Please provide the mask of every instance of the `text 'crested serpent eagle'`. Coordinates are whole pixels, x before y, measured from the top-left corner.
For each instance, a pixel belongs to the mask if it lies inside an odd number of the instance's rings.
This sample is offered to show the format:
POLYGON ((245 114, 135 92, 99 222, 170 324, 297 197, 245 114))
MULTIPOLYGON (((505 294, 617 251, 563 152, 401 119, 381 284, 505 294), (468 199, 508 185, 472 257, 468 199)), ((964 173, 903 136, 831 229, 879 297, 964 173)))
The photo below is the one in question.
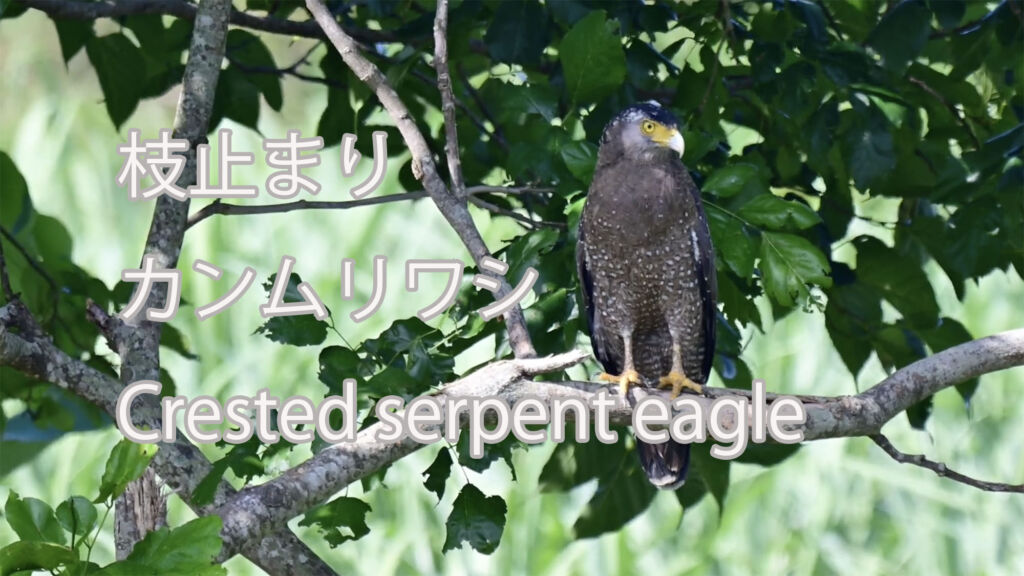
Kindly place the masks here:
MULTIPOLYGON (((681 160, 684 147, 675 116, 653 101, 629 107, 609 122, 601 138, 597 163, 580 222, 577 265, 594 353, 604 368, 603 378, 619 383, 621 392, 634 401, 628 387, 653 382, 678 394, 683 387, 698 390, 708 379, 714 355, 717 293, 713 248, 698 189, 681 160)), ((649 444, 636 440, 641 464, 650 481, 659 488, 675 489, 684 483, 689 461, 689 446, 670 441, 662 444, 649 444)))

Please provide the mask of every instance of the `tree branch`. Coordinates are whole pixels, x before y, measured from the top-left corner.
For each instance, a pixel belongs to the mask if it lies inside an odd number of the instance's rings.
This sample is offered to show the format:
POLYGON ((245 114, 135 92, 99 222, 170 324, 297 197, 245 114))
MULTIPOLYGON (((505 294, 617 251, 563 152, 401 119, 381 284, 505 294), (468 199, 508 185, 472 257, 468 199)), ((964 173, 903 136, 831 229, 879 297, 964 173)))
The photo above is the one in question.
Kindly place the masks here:
MULTIPOLYGON (((195 21, 198 10, 196 5, 182 0, 102 0, 95 2, 88 2, 68 0, 20 0, 22 4, 46 13, 52 18, 61 19, 92 20, 100 18, 117 18, 134 15, 151 14, 169 15, 191 21, 195 21)), ((314 21, 297 21, 272 17, 259 17, 232 8, 230 15, 230 23, 242 27, 269 33, 318 39, 324 39, 324 33, 314 21)), ((392 32, 345 27, 346 33, 361 42, 369 43, 406 41, 409 39, 399 40, 392 32)))
POLYGON ((506 216, 521 223, 526 227, 532 229, 544 228, 567 229, 566 223, 540 220, 535 220, 525 215, 520 214, 512 210, 508 210, 477 197, 470 196, 469 201, 474 205, 495 214, 506 216))
MULTIPOLYGON (((196 181, 196 147, 205 141, 221 66, 224 57, 231 0, 206 0, 198 7, 174 123, 173 136, 190 142, 185 164, 176 184, 184 189, 196 181)), ((153 470, 158 471, 163 479, 188 502, 198 482, 211 469, 208 461, 193 445, 162 445, 147 472, 123 494, 117 505, 115 539, 118 559, 123 559, 146 531, 165 523, 165 518, 153 517, 165 510, 153 470)), ((104 311, 93 305, 88 312, 98 323, 121 359, 120 377, 125 385, 138 380, 160 380, 159 344, 162 324, 150 322, 138 317, 125 321, 107 318, 104 311)), ((274 574, 307 573, 330 574, 331 570, 287 530, 266 540, 246 543, 242 550, 251 560, 274 574)), ((175 268, 180 252, 190 203, 163 196, 158 198, 144 250, 144 256, 152 256, 160 268, 175 268)), ((83 367, 75 365, 74 370, 80 376, 90 375, 92 384, 103 384, 103 388, 76 391, 112 414, 120 386, 85 372, 83 367)), ((166 285, 159 284, 148 294, 147 307, 158 306, 166 297, 166 285)), ((34 350, 50 358, 62 353, 43 338, 36 338, 34 350)), ((146 411, 145 423, 155 428, 160 426, 161 418, 158 404, 146 411)), ((231 493, 230 486, 222 481, 217 489, 221 501, 231 493)), ((50 377, 36 365, 36 376, 59 382, 50 377)), ((78 386, 74 379, 64 378, 65 386, 78 386)), ((28 319, 22 322, 34 322, 26 309, 21 308, 28 319)), ((65 358, 64 366, 73 367, 75 362, 65 358)))
MULTIPOLYGON (((244 205, 232 204, 216 201, 208 205, 191 215, 186 226, 186 230, 213 215, 250 215, 283 213, 300 210, 343 210, 361 207, 421 199, 429 196, 426 191, 414 191, 384 196, 377 196, 345 201, 313 201, 301 200, 283 203, 263 205, 244 205)), ((494 194, 517 195, 536 193, 550 193, 552 189, 525 187, 509 187, 480 185, 467 188, 466 192, 469 197, 487 193, 494 194)))
MULTIPOLYGON (((104 410, 112 419, 116 416, 115 409, 121 386, 117 380, 68 355, 55 346, 20 300, 14 300, 0 308, 0 365, 9 366, 31 377, 54 384, 73 393, 104 410)), ((198 506, 192 502, 192 493, 212 468, 207 458, 180 433, 172 444, 160 444, 152 464, 166 484, 199 515, 205 515, 228 501, 236 492, 226 481, 220 482, 210 505, 198 506)), ((269 573, 300 576, 311 574, 331 575, 333 571, 319 560, 299 539, 285 529, 270 535, 261 541, 248 542, 241 550, 243 554, 269 573)), ((150 396, 139 396, 132 406, 133 421, 137 426, 159 429, 162 423, 160 399, 150 396)), ((115 342, 127 328, 93 304, 88 313, 98 315, 98 321, 109 327, 115 327, 115 342)))
POLYGON ((462 173, 455 113, 455 101, 448 62, 447 35, 448 5, 447 0, 438 0, 434 25, 434 40, 435 44, 434 59, 434 65, 437 76, 437 85, 441 98, 445 130, 445 149, 450 176, 452 193, 458 198, 465 198, 465 186, 462 173))
POLYGON ((869 437, 893 459, 900 463, 912 464, 932 471, 937 475, 986 491, 997 492, 1003 492, 1024 493, 1024 484, 1011 485, 1011 484, 989 482, 975 479, 950 469, 945 464, 927 459, 924 455, 912 455, 901 452, 891 444, 887 437, 881 434, 876 434, 869 437))
MULTIPOLYGON (((875 386, 855 396, 801 398, 807 417, 803 425, 785 427, 803 432, 805 440, 877 435, 887 422, 920 400, 943 389, 980 375, 1024 364, 1024 328, 972 341, 943 351, 902 368, 875 386)), ((242 542, 257 538, 267 530, 323 502, 347 486, 406 456, 422 446, 408 437, 394 443, 377 441, 376 436, 383 425, 378 423, 360 432, 354 442, 337 444, 327 448, 307 461, 265 484, 242 491, 218 511, 225 524, 225 547, 228 552, 242 542)), ((434 394, 444 406, 446 399, 500 397, 511 405, 527 395, 548 403, 556 399, 573 399, 587 403, 603 392, 613 402, 608 413, 611 424, 631 425, 633 409, 627 400, 607 386, 588 382, 535 382, 533 376, 563 370, 582 361, 587 355, 577 350, 557 356, 495 362, 446 386, 434 394)), ((707 387, 705 397, 691 396, 708 411, 715 398, 726 396, 751 396, 751 391, 707 387)), ((722 411, 722 424, 727 430, 736 424, 733 411, 722 411)), ((646 393, 661 395, 668 399, 668 391, 646 389, 646 393)), ((767 402, 772 402, 781 395, 767 394, 767 402)))
MULTIPOLYGON (((478 266, 489 252, 473 221, 465 199, 451 194, 438 174, 431 151, 423 135, 400 98, 381 71, 361 54, 353 38, 343 31, 321 0, 306 0, 308 8, 346 64, 358 78, 372 89, 387 112, 395 123, 412 155, 412 174, 423 183, 425 189, 440 211, 458 235, 478 266)), ((504 316, 510 344, 516 357, 530 357, 535 355, 521 306, 516 305, 504 316)), ((513 289, 503 277, 497 296, 501 299, 513 289)))
MULTIPOLYGON (((175 184, 185 189, 196 182, 196 146, 205 140, 221 63, 224 57, 231 4, 229 0, 208 0, 197 9, 173 130, 173 137, 186 139, 190 144, 184 168, 175 184)), ((121 358, 120 376, 124 386, 142 379, 160 381, 159 344, 162 324, 147 321, 141 315, 126 321, 110 344, 121 358)), ((115 511, 115 540, 118 561, 126 558, 134 546, 150 528, 166 524, 166 519, 134 515, 165 511, 166 507, 157 502, 146 503, 142 499, 159 495, 153 466, 142 477, 130 485, 118 501, 115 511)), ((157 199, 142 258, 153 256, 158 268, 175 268, 179 257, 190 201, 178 201, 166 195, 157 199)), ((146 308, 160 306, 167 296, 167 286, 159 283, 147 296, 146 308)))

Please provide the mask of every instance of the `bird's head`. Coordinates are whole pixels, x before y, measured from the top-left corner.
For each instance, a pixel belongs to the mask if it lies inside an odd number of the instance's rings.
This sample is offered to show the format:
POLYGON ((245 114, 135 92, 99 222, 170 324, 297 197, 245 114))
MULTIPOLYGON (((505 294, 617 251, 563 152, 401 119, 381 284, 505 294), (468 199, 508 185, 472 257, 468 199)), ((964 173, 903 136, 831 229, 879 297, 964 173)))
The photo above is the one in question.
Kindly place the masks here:
POLYGON ((628 159, 641 162, 649 162, 670 157, 682 157, 685 148, 683 139, 678 129, 678 121, 670 111, 653 100, 636 104, 622 111, 608 123, 604 131, 601 142, 601 147, 614 149, 628 159))

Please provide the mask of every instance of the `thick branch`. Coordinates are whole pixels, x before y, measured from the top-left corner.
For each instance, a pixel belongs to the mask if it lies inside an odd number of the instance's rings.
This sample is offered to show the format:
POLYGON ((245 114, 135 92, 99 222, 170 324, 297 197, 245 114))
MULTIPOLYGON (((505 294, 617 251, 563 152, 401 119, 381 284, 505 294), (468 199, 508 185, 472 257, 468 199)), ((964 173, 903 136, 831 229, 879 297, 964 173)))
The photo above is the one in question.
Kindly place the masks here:
POLYGON ((445 149, 452 186, 452 192, 457 197, 462 199, 465 195, 465 185, 463 179, 459 149, 457 127, 455 115, 455 102, 448 62, 447 35, 448 7, 448 0, 438 0, 434 25, 434 32, 435 50, 434 65, 437 76, 437 84, 441 98, 445 129, 445 149))
MULTIPOLYGON (((802 430, 805 440, 876 435, 884 424, 920 400, 945 388, 986 373, 1024 365, 1024 328, 965 343, 904 367, 874 387, 856 396, 802 398, 807 417, 804 424, 792 428, 802 430)), ((218 511, 225 523, 225 545, 229 551, 239 543, 258 537, 267 530, 325 501, 338 491, 417 450, 421 445, 408 438, 395 443, 381 442, 375 439, 382 425, 376 424, 359 433, 355 442, 336 444, 264 485, 245 490, 218 511)), ((496 362, 447 386, 435 394, 439 399, 458 398, 500 397, 511 404, 528 395, 549 403, 556 399, 589 402, 603 392, 613 402, 608 411, 611 424, 631 425, 632 409, 628 401, 606 386, 588 382, 534 382, 532 376, 563 370, 583 360, 587 356, 577 351, 551 357, 496 362)), ((725 396, 751 396, 748 390, 709 388, 706 397, 693 397, 708 410, 715 398, 725 396)), ((723 427, 735 425, 735 414, 723 410, 723 427)), ((667 391, 649 390, 651 394, 668 395, 667 391)), ((769 403, 779 396, 770 393, 767 397, 769 403)))
MULTIPOLYGON (((313 201, 301 200, 283 203, 262 205, 246 205, 230 204, 217 201, 208 205, 191 215, 188 220, 187 229, 214 215, 250 215, 284 213, 299 210, 343 210, 361 207, 421 199, 429 196, 426 191, 414 191, 384 196, 377 196, 345 201, 313 201)), ((497 194, 514 195, 534 193, 549 193, 551 189, 541 188, 488 186, 480 185, 468 188, 466 192, 469 197, 479 194, 497 194)))
MULTIPOLYGON (((198 10, 195 4, 180 0, 103 0, 95 2, 89 2, 66 0, 20 0, 23 5, 43 11, 53 18, 60 19, 94 20, 100 18, 117 18, 134 15, 149 14, 169 15, 191 21, 195 20, 198 10)), ((269 33, 319 39, 324 37, 323 30, 313 21, 299 21, 277 18, 272 16, 260 17, 232 9, 230 15, 230 23, 238 26, 269 33)), ((359 41, 368 43, 387 42, 399 41, 391 32, 345 27, 346 33, 359 41)))
MULTIPOLYGON (((306 0, 308 8, 346 64, 360 80, 372 89, 387 112, 395 123, 412 155, 412 167, 414 176, 423 183, 425 189, 440 211, 458 235, 478 266, 489 252, 473 221, 465 200, 450 193, 438 174, 431 151, 426 140, 403 102, 382 72, 360 52, 355 40, 340 27, 331 13, 320 0, 306 0)), ((530 357, 535 355, 521 307, 516 305, 504 316, 511 346, 516 357, 530 357)), ((511 286, 504 278, 498 293, 499 299, 511 292, 511 286)))

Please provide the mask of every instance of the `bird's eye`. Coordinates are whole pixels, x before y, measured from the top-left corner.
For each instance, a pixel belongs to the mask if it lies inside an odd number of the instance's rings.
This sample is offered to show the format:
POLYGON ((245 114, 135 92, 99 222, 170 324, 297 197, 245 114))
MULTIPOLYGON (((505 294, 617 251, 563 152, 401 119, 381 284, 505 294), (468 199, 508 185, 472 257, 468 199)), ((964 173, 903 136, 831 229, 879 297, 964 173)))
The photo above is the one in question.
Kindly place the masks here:
POLYGON ((645 134, 649 134, 653 132, 655 128, 655 124, 651 121, 646 121, 641 125, 642 130, 645 134))

